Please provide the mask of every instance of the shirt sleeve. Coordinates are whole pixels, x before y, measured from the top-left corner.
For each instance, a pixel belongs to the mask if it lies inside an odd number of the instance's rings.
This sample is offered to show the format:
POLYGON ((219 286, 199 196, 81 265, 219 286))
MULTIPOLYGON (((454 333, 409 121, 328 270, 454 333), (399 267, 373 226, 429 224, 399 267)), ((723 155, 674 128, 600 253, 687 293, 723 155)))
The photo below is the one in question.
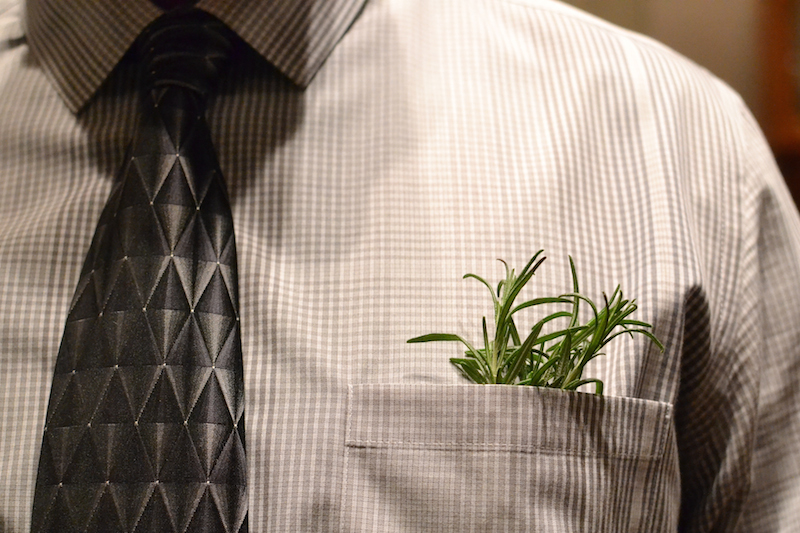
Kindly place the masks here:
POLYGON ((723 149, 730 164, 722 179, 709 188, 734 201, 722 201, 710 194, 697 204, 716 207, 696 218, 698 258, 703 264, 703 284, 686 298, 680 393, 676 402, 676 429, 681 466, 682 495, 680 531, 707 531, 776 532, 795 531, 800 519, 800 217, 759 127, 740 102, 726 118, 730 143, 723 149))
POLYGON ((735 530, 770 532, 795 531, 800 521, 800 222, 796 207, 754 120, 747 112, 743 120, 742 141, 744 147, 742 193, 742 268, 752 272, 744 278, 738 319, 741 324, 741 340, 743 347, 752 346, 743 356, 743 364, 751 368, 756 380, 755 417, 752 430, 742 444, 750 463, 749 487, 744 498, 743 513, 735 530))

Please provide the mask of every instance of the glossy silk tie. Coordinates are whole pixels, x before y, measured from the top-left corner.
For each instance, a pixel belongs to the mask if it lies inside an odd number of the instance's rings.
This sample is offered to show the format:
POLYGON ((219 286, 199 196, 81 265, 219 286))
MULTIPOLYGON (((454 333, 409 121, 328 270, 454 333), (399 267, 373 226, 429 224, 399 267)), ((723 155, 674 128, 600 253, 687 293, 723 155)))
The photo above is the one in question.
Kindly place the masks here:
POLYGON ((45 425, 33 508, 32 531, 163 532, 247 532, 246 468, 243 408, 243 373, 239 326, 236 254, 230 205, 204 116, 205 101, 235 39, 219 21, 197 10, 181 10, 161 16, 137 41, 144 78, 142 116, 125 161, 97 227, 71 306, 57 359, 45 425))

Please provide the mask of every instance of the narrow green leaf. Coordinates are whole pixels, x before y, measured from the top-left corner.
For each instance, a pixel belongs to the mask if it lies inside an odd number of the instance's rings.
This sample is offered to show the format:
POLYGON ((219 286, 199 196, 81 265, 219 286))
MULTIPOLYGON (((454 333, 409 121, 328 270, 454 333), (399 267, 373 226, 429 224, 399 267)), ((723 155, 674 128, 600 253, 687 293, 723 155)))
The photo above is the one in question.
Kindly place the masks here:
POLYGON ((603 383, 600 379, 592 378, 590 379, 585 379, 573 381, 567 384, 562 388, 565 390, 575 390, 579 387, 586 384, 591 383, 595 383, 595 394, 602 397, 603 391, 603 383))
MULTIPOLYGON (((573 289, 572 294, 577 295, 579 292, 579 287, 575 264, 572 256, 568 256, 570 267, 573 285, 573 289)), ((570 323, 570 327, 573 327, 577 324, 579 312, 579 299, 576 297, 574 299, 574 304, 572 318, 570 323)))
POLYGON ((406 341, 408 343, 416 343, 436 341, 464 341, 460 336, 454 334, 432 333, 412 338, 406 341))
POLYGON ((654 327, 651 324, 644 322, 636 320, 626 319, 621 322, 621 325, 627 326, 629 325, 634 326, 638 326, 644 328, 650 328, 654 327))
POLYGON ((460 336, 454 334, 434 333, 430 334, 424 335, 407 340, 407 343, 416 343, 436 341, 453 341, 460 342, 466 346, 469 351, 473 354, 473 356, 479 359, 481 358, 480 352, 473 347, 470 343, 460 336))
POLYGON ((568 330, 561 345, 559 353, 561 360, 558 371, 558 375, 561 376, 566 377, 567 373, 571 370, 570 366, 572 345, 572 335, 568 330))
POLYGON ((596 322, 596 326, 591 338, 590 342, 586 350, 590 355, 598 350, 601 343, 606 332, 606 328, 610 312, 609 307, 609 302, 604 293, 603 295, 605 302, 605 306, 604 311, 606 312, 600 314, 596 322))
POLYGON ((615 333, 609 336, 603 344, 605 345, 613 339, 623 334, 628 334, 639 333, 646 336, 648 338, 663 352, 665 348, 663 344, 650 332, 644 329, 640 329, 626 329, 615 333))
POLYGON ((474 279, 478 281, 487 287, 491 295, 494 305, 498 307, 499 303, 491 286, 486 280, 476 274, 468 273, 463 276, 462 279, 466 279, 470 278, 474 279))
POLYGON ((553 356, 546 362, 538 368, 530 379, 532 385, 538 386, 544 373, 548 370, 559 361, 559 356, 553 356))
POLYGON ((518 332, 513 319, 509 317, 508 324, 508 330, 510 334, 512 341, 515 346, 520 344, 521 342, 518 332))
POLYGON ((572 297, 577 298, 586 302, 592 307, 593 313, 596 319, 599 313, 596 306, 593 301, 589 298, 585 296, 575 292, 563 294, 559 297, 572 297))
MULTIPOLYGON (((539 267, 546 258, 543 257, 526 272, 515 280, 512 287, 508 288, 507 294, 504 295, 504 301, 501 303, 500 310, 496 318, 499 323, 505 321, 506 317, 509 313, 511 307, 516 297, 523 287, 535 273, 537 268, 539 267)), ((536 256, 530 260, 529 265, 532 263, 536 256)))
POLYGON ((531 268, 535 271, 538 267, 547 257, 542 257, 536 264, 533 268, 532 266, 537 259, 539 255, 541 255, 545 250, 541 249, 535 253, 525 266, 522 271, 523 274, 527 272, 531 268))
MULTIPOLYGON (((509 314, 510 316, 515 314, 517 312, 526 308, 538 305, 545 304, 563 303, 566 304, 573 303, 573 300, 565 298, 555 297, 545 297, 541 298, 537 298, 523 303, 518 305, 511 310, 509 314)), ((570 314, 567 316, 571 316, 571 312, 570 314)))
POLYGON ((517 349, 513 355, 511 362, 510 368, 505 377, 504 383, 513 383, 521 373, 527 361, 527 355, 531 350, 535 341, 542 329, 543 323, 539 322, 534 327, 526 339, 522 346, 517 349))
POLYGON ((490 383, 495 383, 498 369, 496 349, 489 342, 487 329, 486 318, 483 316, 482 323, 484 343, 484 348, 486 352, 491 377, 490 383))
MULTIPOLYGON (((578 339, 587 336, 582 333, 588 327, 584 326, 577 326, 575 327, 553 332, 538 338, 535 344, 539 345, 561 337, 565 336, 568 332, 573 335, 573 340, 577 345, 578 339)), ((552 347, 553 350, 560 350, 560 344, 552 347)), ((571 316, 568 312, 566 316, 571 316)))
POLYGON ((456 366, 469 380, 477 384, 486 384, 487 382, 477 365, 473 365, 474 360, 450 358, 450 362, 456 366))

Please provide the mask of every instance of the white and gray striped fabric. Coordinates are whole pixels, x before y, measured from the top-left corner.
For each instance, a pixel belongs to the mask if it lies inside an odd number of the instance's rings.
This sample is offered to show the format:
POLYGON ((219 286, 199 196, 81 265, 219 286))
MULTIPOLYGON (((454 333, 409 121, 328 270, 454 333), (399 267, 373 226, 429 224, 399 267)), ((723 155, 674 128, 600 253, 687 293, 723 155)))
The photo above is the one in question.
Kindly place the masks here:
MULTIPOLYGON (((239 256, 252 531, 535 531, 539 532, 796 531, 800 528, 800 221, 759 129, 737 95, 711 75, 662 46, 549 0, 380 0, 208 2, 198 4, 231 25, 264 57, 244 57, 227 78, 208 114, 232 198, 239 256), (469 271, 497 280, 503 273, 498 257, 519 268, 541 247, 549 256, 522 297, 554 295, 571 289, 568 254, 575 259, 582 291, 599 301, 619 283, 667 347, 663 353, 645 338, 617 338, 586 372, 605 381, 605 395, 466 384, 447 360, 461 351, 455 344, 405 344, 407 338, 434 331, 453 332, 478 340, 480 317, 492 313, 485 287, 460 277, 469 271)), ((139 31, 160 13, 145 0, 30 0, 26 6, 0 1, 0 482, 0 531, 27 531, 50 380, 68 306, 91 236, 136 118, 132 67, 120 59, 139 31)), ((532 311, 517 322, 529 328, 538 316, 532 311)))

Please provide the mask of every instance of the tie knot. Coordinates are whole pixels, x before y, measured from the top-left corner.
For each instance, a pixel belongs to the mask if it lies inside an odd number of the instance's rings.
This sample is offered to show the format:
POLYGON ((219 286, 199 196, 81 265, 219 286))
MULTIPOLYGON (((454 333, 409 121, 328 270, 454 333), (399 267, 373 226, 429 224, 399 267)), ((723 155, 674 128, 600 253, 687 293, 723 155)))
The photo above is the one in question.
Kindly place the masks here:
POLYGON ((196 9, 182 9, 166 13, 153 22, 143 33, 139 42, 140 62, 144 87, 147 91, 155 91, 171 86, 180 86, 194 91, 205 99, 212 90, 221 70, 226 63, 232 48, 232 34, 224 24, 209 14, 196 9))

